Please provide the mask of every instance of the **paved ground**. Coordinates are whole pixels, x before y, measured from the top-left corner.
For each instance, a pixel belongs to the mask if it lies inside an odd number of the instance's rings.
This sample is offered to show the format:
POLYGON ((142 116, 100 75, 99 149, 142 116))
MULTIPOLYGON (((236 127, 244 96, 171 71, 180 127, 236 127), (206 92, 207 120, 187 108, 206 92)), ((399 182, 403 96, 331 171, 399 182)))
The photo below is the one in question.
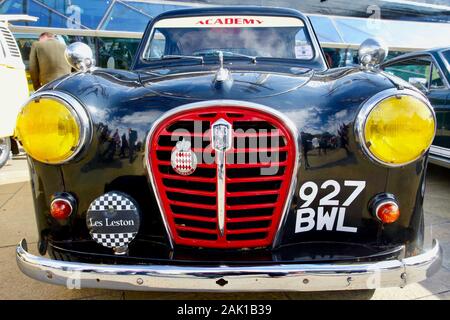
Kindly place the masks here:
POLYGON ((427 182, 427 189, 425 205, 427 229, 432 232, 434 237, 439 239, 444 249, 444 259, 443 268, 433 277, 421 283, 410 285, 403 289, 382 289, 376 290, 373 296, 364 291, 360 292, 351 291, 339 292, 311 293, 252 293, 248 294, 238 293, 227 294, 195 293, 146 293, 88 289, 76 290, 70 290, 66 288, 38 282, 27 277, 18 270, 15 260, 15 246, 24 236, 28 240, 30 249, 36 247, 37 235, 28 173, 25 158, 17 158, 0 170, 0 299, 215 299, 322 299, 443 299, 450 300, 450 175, 450 171, 430 165, 427 182))

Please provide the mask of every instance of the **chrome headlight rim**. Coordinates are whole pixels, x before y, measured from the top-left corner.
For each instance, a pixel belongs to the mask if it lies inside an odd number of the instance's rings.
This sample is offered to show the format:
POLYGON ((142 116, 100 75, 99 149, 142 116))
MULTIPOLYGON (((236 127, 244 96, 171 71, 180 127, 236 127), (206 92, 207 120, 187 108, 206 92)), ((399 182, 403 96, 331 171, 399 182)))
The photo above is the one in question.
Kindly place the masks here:
POLYGON ((54 165, 59 165, 67 163, 78 158, 92 141, 92 136, 93 132, 92 127, 92 121, 85 107, 74 97, 66 93, 58 91, 40 91, 32 95, 23 105, 19 113, 20 114, 27 105, 42 98, 46 98, 54 100, 64 105, 74 118, 79 128, 79 139, 74 151, 68 158, 62 161, 53 161, 45 162, 34 158, 30 155, 34 160, 45 164, 54 165))
POLYGON ((428 108, 433 116, 434 124, 434 136, 436 133, 436 117, 434 109, 424 95, 411 89, 402 89, 390 88, 376 94, 369 99, 361 106, 355 121, 354 130, 356 139, 363 153, 374 163, 390 168, 394 168, 403 167, 416 161, 424 156, 431 146, 431 145, 419 155, 415 158, 407 162, 397 164, 386 162, 376 157, 369 149, 365 142, 365 128, 367 120, 371 112, 382 102, 392 97, 405 96, 411 96, 423 102, 428 108))

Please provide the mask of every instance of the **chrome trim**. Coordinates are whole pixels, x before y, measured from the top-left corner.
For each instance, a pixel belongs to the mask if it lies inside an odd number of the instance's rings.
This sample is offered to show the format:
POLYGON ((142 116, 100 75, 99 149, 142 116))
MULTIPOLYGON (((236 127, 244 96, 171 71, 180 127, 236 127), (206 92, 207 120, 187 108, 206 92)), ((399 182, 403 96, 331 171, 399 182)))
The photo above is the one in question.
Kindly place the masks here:
POLYGON ((232 125, 224 119, 219 119, 211 125, 211 143, 212 147, 217 153, 217 157, 215 158, 217 166, 217 210, 218 226, 220 234, 223 238, 225 230, 225 210, 226 202, 225 198, 226 186, 226 152, 231 148, 232 144, 232 125), (219 148, 216 144, 217 138, 215 134, 215 126, 222 126, 227 128, 227 134, 223 138, 222 144, 222 148, 219 148))
POLYGON ((225 150, 219 150, 216 158, 217 164, 217 210, 218 226, 221 238, 224 236, 225 226, 225 201, 226 180, 225 182, 226 176, 226 169, 225 165, 226 159, 226 155, 225 150))
POLYGON ((54 165, 66 163, 76 158, 84 148, 85 150, 87 146, 91 142, 93 133, 92 126, 92 122, 86 109, 79 101, 72 96, 66 93, 58 91, 40 91, 34 93, 22 106, 19 114, 22 112, 23 108, 33 101, 43 98, 50 98, 58 101, 65 105, 70 112, 74 117, 79 127, 79 142, 71 156, 63 161, 57 162, 44 162, 47 164, 52 164, 54 165))
POLYGON ((22 240, 16 248, 16 259, 19 269, 28 276, 37 280, 70 288, 103 288, 121 290, 154 291, 184 291, 229 292, 246 291, 259 292, 282 291, 313 291, 371 289, 385 287, 402 287, 408 284, 421 281, 436 273, 442 263, 442 251, 436 239, 431 249, 419 255, 403 259, 374 262, 361 262, 337 264, 324 263, 306 264, 295 263, 291 264, 274 264, 231 266, 225 265, 203 266, 169 265, 113 265, 70 262, 50 259, 28 253, 26 240, 22 240))
POLYGON ((10 155, 11 148, 10 137, 8 136, 6 137, 0 137, 0 168, 1 168, 8 162, 10 155))
POLYGON ((433 155, 429 155, 429 161, 430 163, 450 169, 450 159, 447 159, 433 155))
POLYGON ((149 160, 149 144, 157 126, 166 119, 180 112, 189 110, 205 108, 216 106, 218 105, 230 107, 246 107, 251 109, 260 110, 276 117, 283 122, 292 135, 295 149, 295 160, 290 186, 277 230, 272 247, 277 247, 281 240, 281 230, 287 218, 287 213, 291 205, 297 182, 297 173, 300 161, 299 142, 299 133, 297 128, 293 122, 287 116, 276 110, 270 107, 263 105, 246 101, 232 100, 209 100, 207 101, 195 102, 179 106, 166 112, 153 123, 146 138, 145 149, 144 165, 147 169, 148 174, 158 205, 164 226, 169 237, 169 243, 172 249, 173 247, 173 237, 170 231, 167 220, 165 216, 159 193, 156 187, 156 182, 152 172, 151 163, 149 160))
POLYGON ((364 130, 367 118, 374 108, 385 99, 397 96, 412 96, 423 102, 430 110, 433 116, 435 125, 434 136, 436 133, 436 116, 433 108, 425 96, 413 90, 406 88, 401 89, 389 88, 376 94, 362 104, 355 121, 354 127, 355 137, 365 155, 372 161, 386 167, 402 167, 416 161, 428 152, 429 147, 420 155, 416 158, 408 162, 400 164, 394 164, 385 162, 375 157, 370 151, 365 142, 364 130))
POLYGON ((446 168, 450 168, 450 149, 432 145, 429 152, 429 162, 446 168))
MULTIPOLYGON (((432 57, 434 60, 439 70, 441 78, 445 79, 444 80, 446 89, 450 88, 450 84, 446 76, 445 77, 446 73, 443 72, 443 70, 435 57, 432 54, 432 57)), ((450 49, 445 49, 438 52, 439 57, 440 57, 448 71, 450 72, 450 64, 447 60, 444 55, 444 52, 449 50, 450 49)))
POLYGON ((439 156, 446 157, 450 158, 450 149, 448 148, 441 147, 436 145, 431 145, 429 153, 431 156, 431 154, 439 156))

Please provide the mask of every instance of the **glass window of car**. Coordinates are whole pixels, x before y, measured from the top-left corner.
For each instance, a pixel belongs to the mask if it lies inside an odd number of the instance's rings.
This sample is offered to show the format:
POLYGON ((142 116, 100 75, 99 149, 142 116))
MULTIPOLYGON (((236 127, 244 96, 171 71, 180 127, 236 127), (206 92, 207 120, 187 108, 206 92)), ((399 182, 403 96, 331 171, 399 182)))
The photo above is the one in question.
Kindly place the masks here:
POLYGON ((166 39, 164 35, 160 31, 156 30, 150 45, 149 48, 149 57, 153 58, 157 58, 162 57, 165 53, 166 39))
POLYGON ((413 59, 405 60, 392 64, 391 64, 384 68, 385 71, 396 76, 401 78, 406 81, 410 83, 416 83, 420 82, 424 87, 428 88, 428 85, 431 67, 431 61, 427 58, 415 58, 413 59))
POLYGON ((443 79, 438 67, 432 62, 430 58, 426 57, 413 58, 415 59, 404 60, 397 63, 391 64, 383 69, 389 73, 399 77, 408 82, 417 86, 418 83, 420 83, 419 88, 436 89, 440 89, 445 87, 443 79))
POLYGON ((156 22, 150 39, 143 56, 144 60, 158 60, 164 55, 188 55, 215 56, 218 51, 222 51, 225 57, 244 55, 268 58, 278 58, 308 60, 314 58, 314 52, 309 35, 302 20, 294 17, 246 16, 227 16, 205 17, 193 17, 169 18, 156 22), (164 47, 160 42, 164 38, 164 47))
POLYGON ((96 38, 98 46, 98 65, 102 67, 118 69, 129 69, 132 63, 132 60, 139 44, 139 40, 135 39, 115 38, 108 37, 106 38, 96 38))
POLYGON ((445 86, 441 72, 440 72, 438 67, 433 63, 432 66, 431 76, 430 85, 430 89, 440 89, 445 88, 445 86))

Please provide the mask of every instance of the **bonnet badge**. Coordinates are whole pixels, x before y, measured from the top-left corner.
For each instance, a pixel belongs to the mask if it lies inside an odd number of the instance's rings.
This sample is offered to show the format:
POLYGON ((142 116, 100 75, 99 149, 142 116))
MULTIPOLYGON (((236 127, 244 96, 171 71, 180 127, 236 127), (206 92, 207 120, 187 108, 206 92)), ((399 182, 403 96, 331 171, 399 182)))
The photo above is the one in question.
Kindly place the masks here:
POLYGON ((177 142, 175 147, 172 152, 171 157, 171 165, 175 172, 181 175, 190 175, 196 170, 197 164, 197 158, 195 154, 191 149, 191 143, 184 139, 177 142))

